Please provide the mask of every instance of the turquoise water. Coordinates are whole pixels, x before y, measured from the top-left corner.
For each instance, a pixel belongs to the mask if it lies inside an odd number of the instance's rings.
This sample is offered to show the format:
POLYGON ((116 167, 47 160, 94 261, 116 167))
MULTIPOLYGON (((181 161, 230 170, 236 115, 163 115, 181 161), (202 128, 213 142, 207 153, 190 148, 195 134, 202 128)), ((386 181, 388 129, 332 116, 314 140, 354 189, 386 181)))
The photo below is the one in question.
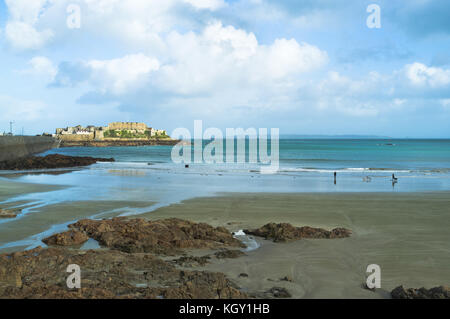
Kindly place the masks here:
MULTIPOLYGON (((414 171, 434 173, 450 173, 450 140, 385 140, 365 139, 361 140, 313 139, 281 139, 279 148, 280 158, 280 172, 291 172, 364 171, 369 172, 390 171, 399 172, 414 171)), ((172 147, 166 146, 142 146, 144 147, 71 148, 55 149, 44 154, 58 153, 75 156, 112 157, 118 162, 129 163, 172 164, 174 170, 178 166, 173 164, 171 158, 172 147)), ((260 165, 239 165, 235 164, 209 164, 202 167, 205 171, 213 171, 219 169, 235 170, 260 167, 260 165)), ((248 163, 249 146, 247 142, 246 147, 246 158, 248 163)))
MULTIPOLYGON (((116 159, 116 163, 100 163, 65 174, 57 175, 44 173, 40 174, 26 174, 15 178, 25 182, 64 185, 72 186, 70 194, 64 191, 56 196, 55 201, 69 197, 73 200, 100 199, 109 199, 134 200, 143 199, 166 203, 193 197, 214 195, 223 192, 392 192, 443 191, 450 190, 450 140, 357 140, 281 139, 279 148, 280 158, 278 173, 268 175, 260 174, 261 163, 191 163, 188 169, 184 164, 176 164, 171 159, 172 146, 117 147, 95 148, 86 147, 54 149, 43 154, 57 153, 75 156, 112 157, 116 159), (392 173, 398 178, 396 183, 392 183, 392 173), (333 176, 334 172, 338 173, 336 183, 333 176)), ((249 152, 247 144, 247 157, 249 152)))

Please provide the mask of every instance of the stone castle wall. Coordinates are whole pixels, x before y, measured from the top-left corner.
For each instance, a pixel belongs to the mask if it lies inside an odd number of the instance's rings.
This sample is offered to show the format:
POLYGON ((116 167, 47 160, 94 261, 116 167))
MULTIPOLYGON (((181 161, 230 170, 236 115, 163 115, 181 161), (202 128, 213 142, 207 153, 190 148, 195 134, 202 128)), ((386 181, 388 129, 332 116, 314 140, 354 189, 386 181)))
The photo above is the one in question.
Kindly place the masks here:
POLYGON ((129 122, 113 122, 115 123, 110 123, 108 127, 109 130, 128 130, 145 131, 148 129, 147 125, 143 123, 129 122))
POLYGON ((74 134, 58 135, 58 139, 59 139, 62 141, 75 141, 79 142, 86 141, 90 141, 94 140, 94 133, 89 133, 91 134, 74 134))

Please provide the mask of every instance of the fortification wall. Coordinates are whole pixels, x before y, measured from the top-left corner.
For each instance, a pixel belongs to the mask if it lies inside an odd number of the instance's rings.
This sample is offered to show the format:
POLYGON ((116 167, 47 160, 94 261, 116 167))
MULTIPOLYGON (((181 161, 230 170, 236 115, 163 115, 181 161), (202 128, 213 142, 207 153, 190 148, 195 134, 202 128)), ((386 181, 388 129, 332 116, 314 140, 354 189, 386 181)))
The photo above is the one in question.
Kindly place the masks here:
POLYGON ((111 123, 108 125, 108 129, 113 130, 131 130, 144 131, 148 129, 147 125, 143 123, 127 122, 113 122, 115 123, 111 123))
POLYGON ((8 160, 25 157, 31 155, 44 152, 50 149, 55 148, 59 146, 59 142, 55 139, 51 137, 41 136, 0 136, 0 161, 8 160))
POLYGON ((74 134, 58 135, 58 139, 59 139, 62 141, 70 141, 79 142, 90 141, 94 140, 94 133, 89 133, 91 134, 74 134))

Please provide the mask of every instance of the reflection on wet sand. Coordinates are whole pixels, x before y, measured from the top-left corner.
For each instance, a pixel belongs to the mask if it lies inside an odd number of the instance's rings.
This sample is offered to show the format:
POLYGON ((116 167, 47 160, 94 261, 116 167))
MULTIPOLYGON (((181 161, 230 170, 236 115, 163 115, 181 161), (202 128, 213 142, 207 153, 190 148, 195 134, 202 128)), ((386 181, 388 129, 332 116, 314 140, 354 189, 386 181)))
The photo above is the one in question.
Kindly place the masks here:
POLYGON ((131 176, 140 177, 148 175, 146 174, 148 173, 144 170, 140 169, 111 169, 107 171, 109 172, 107 173, 117 176, 131 176))

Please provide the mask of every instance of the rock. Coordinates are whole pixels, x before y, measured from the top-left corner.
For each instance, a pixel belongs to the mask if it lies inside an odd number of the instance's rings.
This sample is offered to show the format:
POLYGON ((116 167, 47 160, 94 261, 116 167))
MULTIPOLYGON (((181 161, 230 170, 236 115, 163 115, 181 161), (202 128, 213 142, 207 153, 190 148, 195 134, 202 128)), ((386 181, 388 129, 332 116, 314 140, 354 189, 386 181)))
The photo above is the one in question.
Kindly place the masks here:
POLYGON ((17 217, 17 215, 21 212, 20 210, 16 210, 0 209, 0 218, 13 218, 17 217))
POLYGON ((203 256, 199 257, 189 256, 184 256, 177 259, 171 260, 170 262, 183 267, 188 267, 203 266, 209 263, 209 260, 212 258, 209 256, 203 256))
POLYGON ((178 270, 171 264, 149 254, 144 253, 134 254, 125 253, 115 250, 91 250, 82 252, 77 250, 64 248, 53 248, 43 249, 39 247, 29 251, 0 255, 0 298, 18 299, 41 298, 59 299, 98 298, 132 299, 155 298, 188 298, 203 299, 226 298, 247 298, 246 294, 240 291, 238 287, 227 279, 224 274, 218 273, 178 270), (66 269, 69 264, 76 264, 80 266, 82 274, 81 283, 81 289, 68 289, 66 285, 67 274, 66 269))
POLYGON ((269 223, 260 228, 253 230, 243 230, 247 234, 263 237, 266 239, 271 239, 275 242, 286 242, 298 240, 304 238, 322 239, 343 238, 351 236, 351 231, 347 229, 343 228, 337 228, 330 231, 324 230, 326 229, 307 227, 309 226, 301 227, 295 227, 290 224, 286 223, 277 224, 273 223, 269 223))
POLYGON ((232 258, 236 258, 247 255, 245 253, 239 250, 231 250, 225 249, 219 251, 214 254, 218 259, 232 258))
POLYGON ((447 286, 442 286, 429 289, 422 288, 418 289, 410 288, 406 289, 402 286, 400 286, 391 291, 391 297, 394 299, 450 299, 450 290, 447 286))
POLYGON ((53 246, 71 246, 80 245, 89 240, 89 237, 85 234, 79 231, 78 231, 71 230, 66 232, 57 234, 54 235, 42 240, 46 245, 53 246))
POLYGON ((246 273, 242 273, 238 275, 240 276, 238 277, 243 277, 247 278, 250 276, 246 273))
POLYGON ((246 247, 239 240, 235 239, 229 231, 223 228, 215 228, 209 225, 202 223, 195 223, 175 218, 155 221, 140 219, 115 218, 107 220, 81 220, 76 223, 68 226, 71 228, 84 232, 90 237, 96 240, 102 245, 111 248, 130 253, 137 252, 147 252, 169 255, 180 251, 180 249, 189 248, 197 249, 202 248, 217 249, 227 247, 246 247))
POLYGON ((267 291, 266 290, 266 294, 271 295, 275 298, 290 298, 292 297, 290 293, 285 288, 281 287, 274 287, 267 291))
POLYGON ((24 158, 0 162, 0 170, 19 170, 42 169, 67 168, 74 167, 86 166, 94 164, 100 161, 105 162, 112 162, 116 161, 112 158, 106 159, 107 158, 76 157, 68 156, 57 154, 53 154, 42 157, 38 157, 32 156, 24 158))
POLYGON ((286 276, 280 279, 280 281, 282 281, 293 282, 293 281, 292 277, 288 276, 286 276))

